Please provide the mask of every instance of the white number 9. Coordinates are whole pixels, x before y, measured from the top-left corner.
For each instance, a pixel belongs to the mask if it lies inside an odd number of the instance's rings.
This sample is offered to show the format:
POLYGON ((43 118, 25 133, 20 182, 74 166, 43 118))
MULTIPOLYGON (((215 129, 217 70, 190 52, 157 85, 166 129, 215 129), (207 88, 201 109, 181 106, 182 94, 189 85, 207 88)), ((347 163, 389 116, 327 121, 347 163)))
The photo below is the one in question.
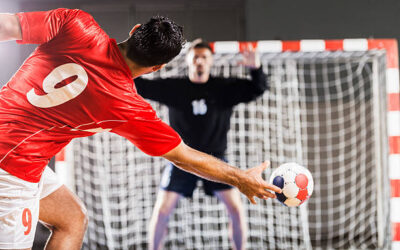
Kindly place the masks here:
POLYGON ((43 81, 43 90, 48 94, 44 95, 37 95, 32 88, 27 94, 27 98, 30 103, 36 107, 45 108, 53 107, 64 103, 78 96, 86 87, 88 83, 88 76, 86 72, 83 67, 77 64, 73 63, 68 63, 60 66, 54 69, 43 81), (64 86, 59 88, 55 88, 56 84, 66 79, 76 75, 77 79, 70 83, 64 86))

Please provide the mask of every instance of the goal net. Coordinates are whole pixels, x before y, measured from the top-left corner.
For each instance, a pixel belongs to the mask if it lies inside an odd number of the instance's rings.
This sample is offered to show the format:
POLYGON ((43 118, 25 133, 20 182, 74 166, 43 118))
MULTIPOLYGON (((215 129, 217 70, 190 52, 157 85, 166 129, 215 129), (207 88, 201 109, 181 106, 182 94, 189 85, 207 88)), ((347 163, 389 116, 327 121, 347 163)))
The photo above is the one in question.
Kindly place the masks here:
MULTIPOLYGON (((270 90, 254 102, 236 106, 232 118, 228 141, 227 159, 231 164, 244 168, 253 167, 265 160, 270 160, 273 169, 286 162, 296 162, 308 168, 313 175, 315 184, 314 192, 310 200, 299 208, 287 208, 275 200, 259 201, 257 205, 252 205, 243 198, 248 219, 248 249, 365 249, 390 248, 391 241, 389 207, 390 193, 388 183, 386 115, 386 92, 385 85, 386 51, 374 50, 359 52, 338 51, 261 53, 261 59, 264 71, 269 75, 270 90)), ((83 249, 147 249, 147 229, 159 186, 162 171, 167 162, 161 158, 152 158, 144 154, 123 138, 110 133, 101 133, 91 137, 74 140, 72 144, 75 172, 75 187, 78 195, 86 204, 90 218, 88 230, 85 237, 83 249)), ((197 188, 192 199, 182 199, 170 220, 164 249, 232 249, 228 231, 228 217, 223 204, 216 199, 205 195, 202 188, 197 188)), ((249 73, 247 69, 237 64, 241 53, 215 53, 215 60, 212 74, 216 76, 248 78, 249 73)), ((165 68, 149 77, 185 76, 187 71, 183 52, 165 68)), ((167 108, 156 103, 152 103, 161 118, 168 122, 167 108)), ((264 178, 268 179, 272 170, 266 170, 264 178)))

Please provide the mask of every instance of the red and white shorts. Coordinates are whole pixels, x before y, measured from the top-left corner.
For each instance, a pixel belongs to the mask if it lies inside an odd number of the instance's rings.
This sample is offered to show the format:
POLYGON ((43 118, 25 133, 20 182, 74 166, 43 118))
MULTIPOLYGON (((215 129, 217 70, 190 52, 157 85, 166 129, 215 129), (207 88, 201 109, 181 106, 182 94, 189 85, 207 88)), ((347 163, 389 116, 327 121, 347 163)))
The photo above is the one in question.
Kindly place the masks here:
POLYGON ((50 168, 46 167, 39 183, 31 183, 18 178, 1 169, 0 170, 0 249, 19 249, 30 248, 32 247, 39 215, 39 201, 59 188, 63 184, 58 180, 56 175, 50 168))

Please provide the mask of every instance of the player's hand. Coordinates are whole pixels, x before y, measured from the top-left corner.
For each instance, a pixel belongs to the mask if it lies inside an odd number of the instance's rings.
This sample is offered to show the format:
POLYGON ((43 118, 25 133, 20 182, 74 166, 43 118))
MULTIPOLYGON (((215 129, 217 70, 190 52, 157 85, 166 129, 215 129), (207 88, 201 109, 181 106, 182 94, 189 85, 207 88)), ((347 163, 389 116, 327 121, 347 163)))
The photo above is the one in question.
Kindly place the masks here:
POLYGON ((246 45, 242 54, 242 60, 238 63, 242 65, 243 65, 247 67, 254 68, 259 68, 261 65, 259 53, 256 50, 249 42, 247 45, 247 47, 246 45))
POLYGON ((254 197, 255 196, 261 199, 276 198, 276 195, 269 191, 273 191, 281 194, 282 190, 280 188, 266 182, 262 177, 262 172, 269 166, 269 162, 264 162, 258 166, 245 170, 245 174, 244 178, 240 182, 238 188, 240 192, 247 196, 247 197, 251 203, 256 204, 254 197))

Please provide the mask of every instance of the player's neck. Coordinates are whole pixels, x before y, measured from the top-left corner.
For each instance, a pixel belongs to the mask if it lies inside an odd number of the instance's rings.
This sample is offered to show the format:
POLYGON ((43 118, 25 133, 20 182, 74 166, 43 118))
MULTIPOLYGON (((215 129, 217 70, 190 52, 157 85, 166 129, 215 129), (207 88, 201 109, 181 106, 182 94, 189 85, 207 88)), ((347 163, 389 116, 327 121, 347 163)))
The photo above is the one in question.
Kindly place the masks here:
POLYGON ((133 76, 133 70, 134 72, 133 65, 132 61, 128 58, 127 59, 126 52, 126 44, 123 42, 118 44, 118 49, 119 47, 120 52, 129 68, 133 76))
POLYGON ((189 79, 192 83, 199 84, 203 84, 207 83, 210 77, 210 74, 208 74, 204 73, 200 75, 195 72, 189 72, 189 79))
POLYGON ((118 44, 118 47, 125 61, 129 68, 133 78, 134 79, 144 74, 147 74, 153 72, 152 67, 144 67, 139 65, 130 59, 126 56, 126 44, 123 42, 118 44))

